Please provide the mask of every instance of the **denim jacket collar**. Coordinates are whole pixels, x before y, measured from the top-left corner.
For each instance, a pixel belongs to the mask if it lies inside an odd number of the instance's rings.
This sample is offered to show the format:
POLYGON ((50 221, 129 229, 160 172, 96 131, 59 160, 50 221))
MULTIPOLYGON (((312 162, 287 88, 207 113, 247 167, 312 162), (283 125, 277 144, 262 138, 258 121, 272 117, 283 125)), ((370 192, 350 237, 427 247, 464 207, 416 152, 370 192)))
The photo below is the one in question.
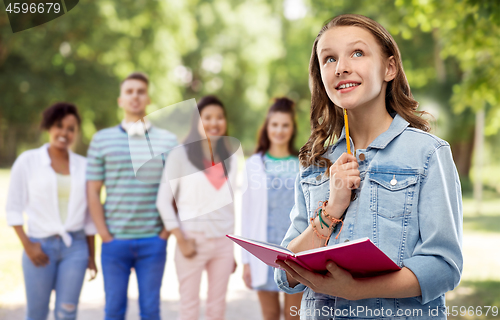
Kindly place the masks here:
MULTIPOLYGON (((384 149, 390 142, 404 131, 410 124, 398 114, 394 115, 390 127, 386 131, 381 134, 372 142, 370 144, 367 148, 367 150, 371 148, 384 149)), ((345 139, 345 126, 342 130, 341 135, 337 142, 338 143, 345 139)), ((351 141, 351 145, 353 145, 352 140, 351 141)))

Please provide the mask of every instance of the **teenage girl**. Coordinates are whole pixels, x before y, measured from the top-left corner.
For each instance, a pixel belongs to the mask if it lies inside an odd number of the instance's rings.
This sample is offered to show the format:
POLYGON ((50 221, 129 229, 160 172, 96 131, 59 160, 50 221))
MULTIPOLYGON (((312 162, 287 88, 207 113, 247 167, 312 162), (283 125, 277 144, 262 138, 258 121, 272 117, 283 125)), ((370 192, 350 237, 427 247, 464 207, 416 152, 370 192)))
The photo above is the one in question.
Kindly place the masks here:
POLYGON ((292 223, 282 244, 295 253, 326 245, 332 245, 367 236, 400 267, 400 271, 376 277, 357 279, 331 262, 327 266, 327 274, 312 273, 290 261, 277 260, 282 269, 275 270, 275 279, 279 287, 288 293, 304 292, 300 319, 365 318, 445 319, 445 293, 455 288, 460 281, 463 263, 462 250, 462 204, 460 183, 448 143, 429 133, 429 125, 419 114, 403 69, 399 50, 393 38, 380 24, 364 16, 348 14, 335 17, 324 26, 314 42, 310 63, 311 105, 311 136, 300 152, 301 169, 296 185, 295 206, 290 215, 292 223), (351 140, 346 141, 343 110, 347 111, 351 140), (335 138, 339 138, 335 144, 329 143, 335 138), (349 144, 352 154, 346 153, 349 144))
MULTIPOLYGON (((289 214, 294 204, 294 183, 299 169, 298 152, 294 146, 296 131, 294 102, 286 98, 278 98, 270 108, 264 123, 260 130, 256 152, 247 162, 246 167, 249 174, 249 187, 243 195, 242 208, 242 235, 245 237, 277 244, 281 243, 290 225, 289 214)), ((264 320, 279 319, 282 312, 286 319, 299 319, 288 312, 292 306, 299 307, 302 294, 284 294, 284 311, 280 312, 280 291, 275 282, 273 268, 266 265, 243 249, 242 260, 244 264, 243 278, 248 288, 257 290, 264 320)))
POLYGON ((199 293, 202 273, 206 269, 208 280, 208 290, 205 313, 205 320, 224 319, 227 287, 230 275, 235 271, 236 266, 233 253, 233 242, 225 236, 234 232, 234 203, 226 203, 222 206, 216 206, 221 201, 227 200, 228 183, 234 182, 237 168, 237 159, 231 152, 223 136, 227 135, 227 125, 225 109, 221 101, 215 96, 205 96, 198 102, 198 113, 193 118, 191 129, 183 147, 174 149, 168 156, 169 163, 164 171, 164 178, 158 191, 157 206, 167 229, 176 237, 177 245, 175 256, 176 270, 179 282, 180 302, 179 320, 198 320, 200 303, 199 293), (168 181, 168 177, 173 178, 168 168, 173 168, 176 174, 186 179, 172 179, 168 181), (172 203, 174 194, 180 220, 176 216, 172 203), (215 207, 213 211, 203 214, 207 207, 215 207), (196 181, 189 179, 198 173, 196 181))

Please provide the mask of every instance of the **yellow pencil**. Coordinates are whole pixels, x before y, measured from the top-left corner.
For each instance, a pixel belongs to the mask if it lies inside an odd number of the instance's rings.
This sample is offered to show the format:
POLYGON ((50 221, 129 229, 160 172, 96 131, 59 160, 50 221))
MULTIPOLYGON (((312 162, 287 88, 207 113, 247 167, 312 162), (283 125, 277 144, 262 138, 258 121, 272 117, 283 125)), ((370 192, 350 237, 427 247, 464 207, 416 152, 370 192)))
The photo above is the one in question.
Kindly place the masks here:
POLYGON ((352 154, 350 148, 350 140, 349 133, 348 118, 347 113, 345 108, 344 110, 344 114, 345 130, 346 138, 347 148, 347 152, 348 154, 352 154))

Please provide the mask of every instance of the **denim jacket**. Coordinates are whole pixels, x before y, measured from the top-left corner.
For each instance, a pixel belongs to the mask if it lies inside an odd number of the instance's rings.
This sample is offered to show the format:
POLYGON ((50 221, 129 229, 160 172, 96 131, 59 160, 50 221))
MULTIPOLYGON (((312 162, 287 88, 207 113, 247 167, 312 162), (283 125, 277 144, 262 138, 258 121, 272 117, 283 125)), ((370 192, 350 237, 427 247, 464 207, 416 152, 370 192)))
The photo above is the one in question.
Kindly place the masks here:
MULTIPOLYGON (((302 284, 290 288, 284 270, 275 269, 275 280, 281 289, 290 294, 304 291, 300 313, 302 319, 350 319, 354 318, 415 319, 445 319, 445 293, 455 288, 460 281, 463 263, 462 250, 462 203, 460 182, 453 160, 449 144, 431 134, 409 127, 409 123, 396 114, 388 130, 381 134, 365 149, 356 150, 361 182, 346 212, 343 229, 339 237, 335 239, 341 228, 336 226, 327 245, 332 245, 366 236, 398 265, 410 269, 417 277, 421 290, 421 296, 409 298, 376 298, 352 301, 337 297, 316 293, 302 284)), ((282 243, 284 247, 306 229, 319 201, 326 201, 329 196, 329 177, 324 175, 325 167, 310 166, 301 169, 295 183, 295 205, 290 214, 291 225, 282 243)), ((344 130, 338 141, 323 155, 334 162, 347 149, 344 130)))

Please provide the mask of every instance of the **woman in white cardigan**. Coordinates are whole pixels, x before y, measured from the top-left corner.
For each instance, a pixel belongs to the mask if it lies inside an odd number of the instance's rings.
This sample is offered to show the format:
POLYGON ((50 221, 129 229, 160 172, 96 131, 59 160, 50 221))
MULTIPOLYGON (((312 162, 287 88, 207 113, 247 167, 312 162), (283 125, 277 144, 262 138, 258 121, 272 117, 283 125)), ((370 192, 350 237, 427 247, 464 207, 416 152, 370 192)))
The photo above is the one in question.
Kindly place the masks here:
POLYGON ((48 315, 51 292, 55 289, 56 297, 54 314, 56 319, 76 319, 78 301, 87 267, 92 271, 92 280, 97 272, 94 257, 94 235, 97 231, 88 214, 85 189, 86 158, 74 153, 69 149, 75 137, 81 120, 75 106, 67 103, 58 103, 44 111, 42 127, 48 131, 50 142, 37 149, 26 151, 19 156, 12 167, 10 184, 6 207, 7 223, 14 228, 24 248, 22 263, 26 290, 27 304, 26 320, 45 320, 48 315), (24 222, 23 213, 28 217, 28 230, 26 234, 23 228, 24 222))
MULTIPOLYGON (((278 98, 270 108, 265 121, 260 131, 256 153, 247 160, 246 166, 248 177, 248 190, 243 194, 242 209, 242 235, 248 238, 278 244, 282 241, 290 225, 289 215, 294 203, 294 186, 295 178, 299 170, 298 153, 294 146, 296 130, 294 102, 286 98, 278 98)), ((279 296, 279 289, 274 281, 274 276, 273 268, 268 266, 245 250, 242 250, 242 261, 244 265, 243 278, 247 287, 257 291, 264 320, 280 319, 281 311, 279 296)), ((285 294, 285 303, 283 311, 286 320, 299 318, 290 312, 292 307, 299 309, 302 293, 291 295, 285 294)))

